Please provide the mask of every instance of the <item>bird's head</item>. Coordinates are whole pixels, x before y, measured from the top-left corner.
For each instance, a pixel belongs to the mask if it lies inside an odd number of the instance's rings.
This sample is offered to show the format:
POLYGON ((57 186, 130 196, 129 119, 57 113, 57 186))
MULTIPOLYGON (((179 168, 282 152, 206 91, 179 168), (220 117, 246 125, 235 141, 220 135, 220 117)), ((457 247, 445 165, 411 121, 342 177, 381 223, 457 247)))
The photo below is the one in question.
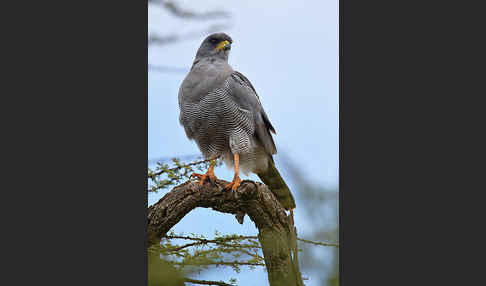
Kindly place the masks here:
POLYGON ((220 58, 226 60, 228 59, 229 52, 231 48, 232 40, 230 36, 224 33, 214 33, 205 38, 202 43, 198 50, 196 55, 196 59, 207 57, 213 57, 220 58))

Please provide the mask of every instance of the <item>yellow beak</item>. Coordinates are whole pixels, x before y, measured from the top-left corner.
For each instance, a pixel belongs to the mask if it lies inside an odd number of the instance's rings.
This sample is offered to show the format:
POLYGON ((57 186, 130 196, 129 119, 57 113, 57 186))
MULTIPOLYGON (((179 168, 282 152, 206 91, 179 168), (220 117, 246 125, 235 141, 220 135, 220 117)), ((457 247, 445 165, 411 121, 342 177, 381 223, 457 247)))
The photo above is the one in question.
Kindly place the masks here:
POLYGON ((220 42, 216 48, 217 51, 218 49, 218 51, 223 49, 230 45, 229 41, 225 40, 221 42, 220 42))

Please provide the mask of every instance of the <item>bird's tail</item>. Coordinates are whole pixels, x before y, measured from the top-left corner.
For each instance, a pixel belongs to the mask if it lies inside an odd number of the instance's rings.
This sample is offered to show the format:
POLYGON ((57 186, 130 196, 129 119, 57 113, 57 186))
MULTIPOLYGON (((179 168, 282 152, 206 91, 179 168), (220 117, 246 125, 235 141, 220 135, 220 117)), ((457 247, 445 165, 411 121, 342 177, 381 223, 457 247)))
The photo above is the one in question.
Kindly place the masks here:
POLYGON ((263 183, 267 185, 272 192, 280 203, 286 210, 290 210, 296 208, 295 202, 290 190, 272 161, 274 160, 269 160, 268 164, 268 168, 263 172, 257 173, 258 177, 262 180, 263 183))

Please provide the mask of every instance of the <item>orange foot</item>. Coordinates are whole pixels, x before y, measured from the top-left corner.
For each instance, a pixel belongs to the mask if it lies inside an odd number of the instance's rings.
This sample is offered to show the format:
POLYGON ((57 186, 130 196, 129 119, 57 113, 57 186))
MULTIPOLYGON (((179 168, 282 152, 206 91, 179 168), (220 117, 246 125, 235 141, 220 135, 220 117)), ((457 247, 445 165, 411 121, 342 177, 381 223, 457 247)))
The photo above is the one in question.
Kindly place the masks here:
POLYGON ((198 177, 200 180, 200 185, 202 185, 206 182, 208 181, 212 183, 214 183, 217 179, 217 178, 214 173, 214 166, 215 165, 211 164, 206 174, 193 173, 191 176, 198 177))
POLYGON ((235 190, 240 186, 241 182, 242 181, 238 175, 235 175, 233 180, 230 184, 226 185, 224 189, 228 189, 226 190, 232 189, 233 191, 237 191, 235 190))
POLYGON ((214 183, 217 179, 217 178, 214 174, 208 173, 204 174, 194 173, 190 176, 192 176, 196 177, 200 179, 200 185, 202 185, 206 182, 209 182, 214 183))

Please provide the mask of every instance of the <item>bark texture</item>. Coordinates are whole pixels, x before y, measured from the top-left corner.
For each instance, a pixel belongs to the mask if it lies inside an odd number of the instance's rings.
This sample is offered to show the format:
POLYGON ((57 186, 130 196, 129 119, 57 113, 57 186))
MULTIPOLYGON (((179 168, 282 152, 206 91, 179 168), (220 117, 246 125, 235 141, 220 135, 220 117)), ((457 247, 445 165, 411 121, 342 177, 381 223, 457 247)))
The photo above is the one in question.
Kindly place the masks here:
POLYGON ((213 184, 207 183, 201 186, 198 180, 189 180, 173 189, 148 209, 148 246, 159 243, 162 237, 187 214, 196 207, 210 208, 217 211, 236 215, 236 219, 242 223, 244 213, 254 222, 259 231, 258 237, 262 247, 270 285, 277 286, 303 285, 297 261, 296 238, 296 230, 293 224, 293 214, 288 216, 271 191, 263 184, 251 181, 245 180, 235 192, 222 190, 230 182, 218 180, 213 184))

